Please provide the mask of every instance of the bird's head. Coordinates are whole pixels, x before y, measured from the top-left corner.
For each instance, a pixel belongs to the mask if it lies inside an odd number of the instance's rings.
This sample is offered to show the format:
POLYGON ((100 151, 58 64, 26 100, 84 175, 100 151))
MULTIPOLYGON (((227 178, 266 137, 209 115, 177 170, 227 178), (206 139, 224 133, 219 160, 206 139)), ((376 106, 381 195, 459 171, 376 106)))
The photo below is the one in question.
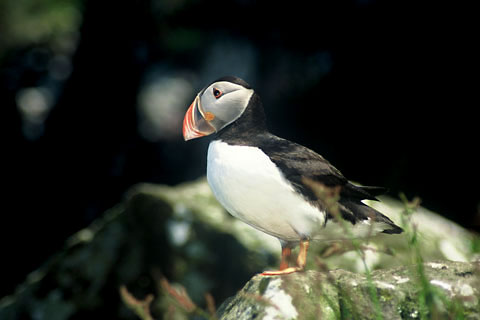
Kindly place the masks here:
POLYGON ((199 92, 186 113, 183 123, 183 134, 185 141, 209 135, 221 130, 241 117, 248 106, 254 91, 246 82, 239 78, 233 77, 225 77, 217 80, 212 83, 199 92))

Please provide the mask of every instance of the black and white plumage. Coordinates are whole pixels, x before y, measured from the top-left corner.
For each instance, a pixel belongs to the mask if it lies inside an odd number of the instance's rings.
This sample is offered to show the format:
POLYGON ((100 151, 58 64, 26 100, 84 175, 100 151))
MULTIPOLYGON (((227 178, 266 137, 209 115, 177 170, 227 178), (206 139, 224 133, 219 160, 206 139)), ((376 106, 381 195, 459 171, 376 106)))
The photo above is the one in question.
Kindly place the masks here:
POLYGON ((229 213, 256 228, 279 239, 282 245, 282 263, 280 271, 263 273, 270 275, 288 273, 301 270, 305 262, 309 239, 345 239, 345 233, 332 216, 324 202, 316 196, 310 185, 305 183, 305 178, 329 187, 339 188, 338 208, 343 219, 351 224, 354 235, 360 237, 382 232, 390 234, 401 233, 402 229, 394 224, 390 219, 361 201, 367 199, 373 199, 384 190, 383 188, 357 186, 348 181, 340 172, 321 156, 308 148, 273 135, 266 128, 264 111, 260 98, 246 82, 236 77, 226 77, 217 80, 202 90, 197 96, 187 112, 184 121, 183 132, 186 140, 217 133, 208 149, 207 178, 211 188, 216 197, 229 213), (301 249, 296 268, 289 268, 283 259, 290 254, 290 248, 300 242, 301 249))

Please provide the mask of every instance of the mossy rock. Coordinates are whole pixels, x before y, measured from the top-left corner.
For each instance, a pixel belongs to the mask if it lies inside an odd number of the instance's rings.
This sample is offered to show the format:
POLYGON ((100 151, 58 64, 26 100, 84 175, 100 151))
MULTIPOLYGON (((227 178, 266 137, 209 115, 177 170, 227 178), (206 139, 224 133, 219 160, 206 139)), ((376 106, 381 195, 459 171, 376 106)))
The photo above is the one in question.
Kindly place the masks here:
MULTIPOLYGON (((278 240, 254 229, 229 215, 215 200, 205 178, 173 187, 149 184, 139 184, 130 189, 121 203, 106 212, 103 217, 67 239, 64 249, 46 261, 44 265, 31 273, 13 294, 0 300, 0 319, 40 318, 45 319, 80 319, 91 317, 137 319, 122 303, 117 290, 124 284, 134 296, 141 298, 152 292, 157 299, 151 304, 154 317, 160 318, 169 310, 171 302, 158 289, 158 274, 165 276, 173 284, 183 285, 196 305, 205 307, 204 294, 210 292, 218 305, 242 288, 254 275, 264 270, 277 267, 281 249, 278 240)), ((424 260, 458 260, 466 262, 475 260, 479 246, 477 237, 454 223, 420 207, 411 216, 411 222, 418 227, 418 246, 424 260)), ((260 286, 267 297, 274 286, 285 286, 291 278, 309 276, 309 290, 290 281, 292 287, 305 291, 306 296, 294 295, 292 302, 297 307, 326 315, 336 316, 348 310, 348 299, 338 290, 339 286, 324 280, 325 275, 316 271, 308 271, 265 283, 260 286), (331 305, 322 309, 311 303, 318 300, 330 301, 331 305), (321 283, 328 294, 322 294, 314 283, 321 283)), ((403 271, 394 268, 413 264, 411 248, 405 235, 387 236, 369 240, 365 254, 365 261, 370 270, 383 269, 403 271)), ((363 262, 355 251, 324 256, 331 247, 348 248, 348 243, 320 243, 311 244, 307 270, 318 269, 320 256, 322 268, 334 270, 329 273, 335 275, 348 274, 350 278, 357 277, 359 282, 365 277, 363 262)), ((390 198, 382 198, 382 202, 371 202, 381 211, 387 214, 397 223, 402 224, 403 203, 390 198)), ((407 297, 399 304, 403 314, 415 314, 407 297)), ((381 297, 386 301, 394 301, 393 296, 387 295, 389 289, 382 289, 386 293, 381 297)), ((340 287, 355 292, 360 289, 346 286, 340 287)))
POLYGON ((218 317, 223 320, 280 319, 417 319, 422 317, 426 319, 480 319, 480 282, 478 276, 480 264, 462 262, 442 261, 425 263, 421 265, 427 281, 424 285, 417 275, 418 266, 407 266, 385 270, 372 271, 370 281, 367 276, 339 269, 326 272, 320 272, 312 270, 283 276, 267 277, 259 275, 252 278, 237 295, 225 302, 218 310, 218 317), (425 300, 422 305, 421 299, 425 300))

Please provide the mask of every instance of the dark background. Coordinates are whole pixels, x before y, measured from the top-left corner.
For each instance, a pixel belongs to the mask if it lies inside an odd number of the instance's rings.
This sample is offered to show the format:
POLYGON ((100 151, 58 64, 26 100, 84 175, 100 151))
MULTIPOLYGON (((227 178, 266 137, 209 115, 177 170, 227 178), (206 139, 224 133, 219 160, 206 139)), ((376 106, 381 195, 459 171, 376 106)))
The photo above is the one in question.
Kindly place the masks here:
POLYGON ((471 79, 474 62, 473 46, 479 36, 474 37, 471 10, 448 3, 422 3, 415 1, 319 1, 314 6, 307 2, 213 1, 60 1, 4 1, 0 6, 0 117, 2 132, 3 186, 1 226, 2 274, 0 296, 13 292, 16 285, 61 247, 68 236, 84 227, 120 200, 127 189, 137 182, 152 182, 172 185, 200 177, 205 173, 207 139, 182 142, 181 129, 183 114, 197 92, 206 84, 224 75, 237 75, 249 82, 263 98, 270 128, 276 134, 305 145, 320 153, 351 179, 365 184, 387 186, 394 197, 403 192, 410 198, 420 196, 423 205, 473 230, 479 231, 479 169, 477 99, 473 100, 475 88, 471 79))

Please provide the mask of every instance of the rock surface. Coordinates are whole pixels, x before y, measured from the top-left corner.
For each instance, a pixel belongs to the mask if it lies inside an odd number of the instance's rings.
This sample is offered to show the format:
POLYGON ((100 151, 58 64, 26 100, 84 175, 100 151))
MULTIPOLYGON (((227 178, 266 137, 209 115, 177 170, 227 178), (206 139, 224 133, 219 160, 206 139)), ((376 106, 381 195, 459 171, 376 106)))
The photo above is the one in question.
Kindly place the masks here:
POLYGON ((142 298, 151 293, 158 297, 152 305, 154 318, 161 318, 163 313, 167 312, 169 303, 161 292, 157 294, 161 275, 186 288, 190 297, 200 306, 205 306, 204 293, 210 292, 216 301, 220 302, 237 291, 257 272, 268 265, 276 263, 277 251, 270 244, 279 245, 274 241, 246 226, 224 212, 214 199, 206 182, 202 180, 174 187, 145 184, 134 186, 126 195, 124 201, 108 211, 99 219, 87 228, 79 231, 68 239, 63 250, 51 258, 42 266, 28 275, 26 281, 18 286, 15 293, 0 300, 0 319, 46 319, 51 320, 97 318, 136 319, 138 318, 123 305, 119 295, 119 287, 124 284, 135 297, 142 298))
POLYGON ((221 320, 275 319, 416 319, 422 317, 428 319, 480 319, 480 284, 478 276, 480 264, 447 261, 423 263, 424 272, 428 282, 423 284, 416 273, 417 268, 412 266, 372 272, 370 286, 366 276, 339 269, 327 272, 309 271, 278 277, 266 277, 258 275, 252 278, 237 295, 225 302, 217 312, 221 320), (370 292, 373 287, 374 299, 370 292), (423 292, 425 301, 421 302, 423 292))
MULTIPOLYGON (((141 299, 152 292, 156 297, 151 306, 153 316, 157 319, 172 315, 172 301, 159 287, 159 275, 165 276, 173 286, 183 286, 190 297, 197 306, 206 308, 205 293, 211 293, 218 306, 246 285, 242 292, 249 293, 248 288, 266 287, 264 294, 246 295, 261 302, 276 301, 287 318, 298 313, 298 317, 309 309, 309 314, 344 315, 349 302, 344 299, 338 285, 354 293, 363 290, 365 264, 370 270, 383 269, 373 272, 374 280, 382 281, 383 273, 390 274, 397 283, 385 280, 388 289, 390 283, 402 292, 414 280, 403 283, 405 266, 413 265, 419 256, 412 249, 411 233, 395 236, 383 236, 362 243, 366 264, 348 243, 312 243, 306 270, 339 269, 328 273, 335 281, 325 281, 325 273, 311 271, 278 279, 272 278, 268 284, 257 276, 247 283, 256 274, 264 270, 277 267, 280 250, 278 240, 256 230, 227 214, 214 199, 205 179, 173 187, 145 184, 135 186, 127 194, 124 201, 105 213, 104 217, 67 239, 64 249, 27 277, 26 281, 19 285, 15 293, 0 300, 0 319, 70 319, 99 318, 138 319, 121 301, 118 290, 124 284, 134 296, 141 299), (276 287, 286 288, 287 283, 297 294, 287 291, 279 301, 272 299, 276 287), (298 302, 304 300, 317 302, 302 305, 298 302), (358 287, 347 287, 353 281, 358 282, 358 287), (297 282, 288 279, 303 278, 297 282), (324 300, 328 305, 317 303, 324 300)), ((424 261, 437 261, 448 264, 447 270, 453 270, 447 260, 470 262, 477 258, 480 247, 478 238, 459 226, 421 207, 405 219, 403 204, 390 198, 382 198, 382 202, 371 203, 407 230, 415 228, 416 247, 424 261)), ((431 285, 435 288, 450 287, 469 296, 470 289, 461 282, 460 287, 440 279, 431 285)), ((231 301, 222 305, 222 314, 226 317, 246 304, 234 306, 231 301)), ((263 311, 250 299, 253 314, 257 311, 275 318, 277 306, 263 311)), ((465 283, 477 293, 472 279, 477 277, 466 272, 465 283)), ((175 319, 187 319, 190 314, 178 312, 175 319)), ((353 313, 369 306, 359 302, 353 313)), ((473 264, 458 264, 467 268, 473 268, 473 264)), ((444 269, 433 269, 443 274, 444 269)), ((233 301, 239 301, 237 295, 233 301)))

